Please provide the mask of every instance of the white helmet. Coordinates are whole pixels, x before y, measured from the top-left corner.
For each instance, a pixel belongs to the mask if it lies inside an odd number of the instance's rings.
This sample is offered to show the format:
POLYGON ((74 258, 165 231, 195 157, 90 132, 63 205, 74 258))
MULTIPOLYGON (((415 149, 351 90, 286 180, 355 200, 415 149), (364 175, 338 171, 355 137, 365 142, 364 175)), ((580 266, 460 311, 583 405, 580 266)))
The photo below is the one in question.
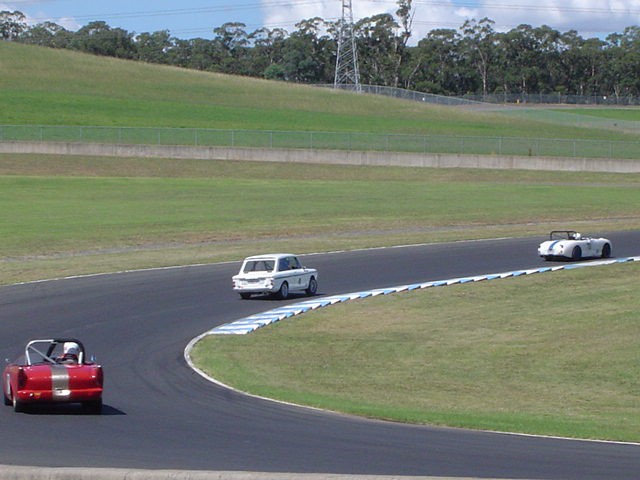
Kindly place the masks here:
POLYGON ((77 343, 75 342, 65 342, 63 345, 63 352, 66 356, 66 354, 75 355, 77 356, 79 353, 79 347, 77 343))

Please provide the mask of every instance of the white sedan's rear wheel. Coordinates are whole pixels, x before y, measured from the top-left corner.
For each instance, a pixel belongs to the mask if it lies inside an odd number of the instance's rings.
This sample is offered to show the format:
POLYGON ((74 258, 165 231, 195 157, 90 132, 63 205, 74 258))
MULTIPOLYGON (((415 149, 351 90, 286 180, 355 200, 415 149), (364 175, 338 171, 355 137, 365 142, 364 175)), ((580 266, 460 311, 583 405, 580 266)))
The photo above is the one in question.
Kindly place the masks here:
POLYGON ((278 292, 278 296, 280 299, 284 299, 288 298, 289 294, 289 288, 288 284, 285 280, 281 285, 279 290, 278 292))
POLYGON ((603 247, 601 255, 602 258, 609 258, 611 255, 611 248, 610 244, 606 243, 603 247))

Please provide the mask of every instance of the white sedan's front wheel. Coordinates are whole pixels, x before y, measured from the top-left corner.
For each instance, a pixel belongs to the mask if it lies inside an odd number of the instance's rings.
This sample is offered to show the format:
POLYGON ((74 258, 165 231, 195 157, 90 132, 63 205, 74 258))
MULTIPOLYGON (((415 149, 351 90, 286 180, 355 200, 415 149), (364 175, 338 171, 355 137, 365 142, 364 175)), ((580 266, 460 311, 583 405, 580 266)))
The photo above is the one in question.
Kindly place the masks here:
POLYGON ((308 296, 312 296, 316 294, 318 285, 316 280, 315 277, 311 277, 307 288, 305 291, 308 296))

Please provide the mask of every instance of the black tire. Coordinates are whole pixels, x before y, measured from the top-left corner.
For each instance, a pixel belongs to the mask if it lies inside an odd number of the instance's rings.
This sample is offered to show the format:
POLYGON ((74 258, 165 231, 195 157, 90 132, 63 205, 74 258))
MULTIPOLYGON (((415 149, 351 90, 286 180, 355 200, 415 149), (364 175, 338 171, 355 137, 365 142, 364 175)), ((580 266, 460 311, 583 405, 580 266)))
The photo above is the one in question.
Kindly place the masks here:
POLYGON ((22 402, 18 401, 17 397, 15 396, 13 396, 13 402, 12 400, 13 408, 14 412, 15 412, 19 413, 24 411, 24 406, 22 402))
POLYGON ((307 288, 305 291, 308 296, 313 296, 317 293, 317 289, 318 285, 316 280, 315 277, 311 277, 307 288))
POLYGON ((611 248, 610 244, 607 243, 603 246, 601 256, 603 258, 609 258, 611 255, 611 248))
POLYGON ((249 299, 251 297, 251 293, 240 293, 241 298, 244 299, 249 299))
POLYGON ((575 246, 572 252, 572 257, 571 255, 572 260, 580 260, 582 257, 582 251, 580 246, 575 246))
POLYGON ((279 291, 278 289, 277 297, 281 299, 285 299, 288 298, 289 294, 289 288, 288 284, 285 280, 281 285, 279 291))

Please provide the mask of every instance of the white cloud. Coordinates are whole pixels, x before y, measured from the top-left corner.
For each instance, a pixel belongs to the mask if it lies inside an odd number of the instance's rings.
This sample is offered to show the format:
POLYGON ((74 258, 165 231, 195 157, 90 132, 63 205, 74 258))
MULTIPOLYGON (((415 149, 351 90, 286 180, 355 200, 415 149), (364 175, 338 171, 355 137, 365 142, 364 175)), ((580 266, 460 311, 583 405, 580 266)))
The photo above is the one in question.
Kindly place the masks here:
POLYGON ((548 25, 553 28, 562 32, 570 30, 576 30, 584 37, 602 36, 607 33, 623 31, 626 26, 637 25, 640 21, 640 0, 544 0, 515 2, 511 0, 508 2, 515 7, 511 9, 501 8, 495 9, 496 2, 484 1, 481 8, 486 15, 496 21, 496 27, 500 26, 500 30, 507 30, 521 24, 528 24, 534 26, 548 25))
MULTIPOLYGON (((263 0, 263 23, 269 28, 281 27, 291 31, 296 23, 302 20, 318 17, 328 21, 338 20, 342 14, 342 4, 340 0, 294 1, 286 6, 274 6, 273 0, 263 0)), ((436 28, 457 28, 463 24, 465 19, 472 16, 476 10, 465 8, 457 8, 454 1, 440 1, 431 6, 428 2, 418 3, 414 0, 413 9, 415 13, 412 29, 414 38, 418 39, 423 37, 427 32, 436 28)), ((352 0, 352 10, 354 21, 380 14, 387 13, 395 16, 395 12, 398 8, 397 2, 393 0, 352 0)))
POLYGON ((77 22, 73 17, 63 17, 55 18, 41 11, 34 12, 31 14, 25 11, 24 6, 33 3, 48 3, 45 1, 40 2, 32 1, 26 2, 17 2, 9 4, 0 3, 0 11, 20 11, 25 15, 26 23, 31 26, 42 23, 51 22, 61 26, 70 31, 77 31, 82 25, 77 22), (25 4, 21 8, 21 3, 25 4))
MULTIPOLYGON (((622 32, 625 27, 640 24, 640 0, 507 0, 491 1, 447 0, 441 1, 413 0, 414 19, 412 29, 412 41, 416 42, 432 30, 439 28, 458 29, 467 20, 487 17, 495 21, 494 29, 498 31, 506 31, 526 23, 535 27, 547 25, 561 32, 576 30, 584 37, 603 37, 612 32, 622 32)), ((281 27, 292 31, 296 22, 318 16, 326 20, 335 20, 341 17, 341 0, 294 0, 285 6, 271 0, 262 0, 263 22, 268 28, 281 27)), ((393 0, 352 0, 352 7, 355 20, 383 13, 394 14, 397 9, 397 3, 393 0)))
POLYGON ((55 23, 61 26, 70 31, 76 31, 82 27, 82 26, 75 18, 71 17, 61 17, 56 20, 51 20, 55 23))

